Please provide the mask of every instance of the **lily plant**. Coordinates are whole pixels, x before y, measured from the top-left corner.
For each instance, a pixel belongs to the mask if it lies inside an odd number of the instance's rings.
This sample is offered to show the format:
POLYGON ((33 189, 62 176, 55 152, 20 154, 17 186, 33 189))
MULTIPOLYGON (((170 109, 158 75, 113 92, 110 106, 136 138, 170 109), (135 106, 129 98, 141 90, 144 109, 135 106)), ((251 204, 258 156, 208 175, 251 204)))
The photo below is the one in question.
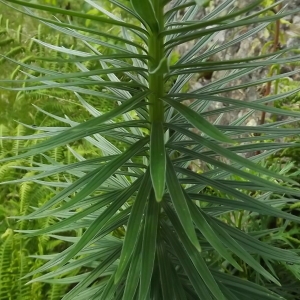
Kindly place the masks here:
POLYGON ((80 104, 91 114, 91 118, 83 123, 36 108, 45 114, 64 123, 64 127, 43 127, 38 124, 32 128, 38 132, 28 136, 1 138, 8 139, 25 139, 39 141, 18 155, 1 161, 29 158, 34 165, 22 169, 34 172, 33 176, 2 183, 18 183, 29 180, 48 186, 54 196, 41 207, 35 207, 29 215, 17 217, 21 220, 32 220, 52 216, 58 221, 48 227, 32 231, 22 230, 27 238, 42 235, 68 242, 70 246, 61 252, 39 257, 47 261, 44 265, 28 275, 29 283, 40 281, 73 285, 63 300, 96 299, 183 300, 187 299, 216 300, 262 299, 283 299, 281 281, 274 265, 296 265, 300 263, 300 257, 294 249, 283 249, 264 240, 267 231, 251 232, 244 226, 237 227, 229 220, 232 214, 241 214, 241 222, 249 217, 270 216, 296 223, 300 222, 299 218, 281 209, 288 201, 292 203, 299 194, 298 183, 280 171, 266 165, 265 159, 275 152, 296 145, 280 142, 284 137, 299 134, 299 129, 284 126, 299 120, 300 113, 265 105, 297 93, 300 89, 253 99, 235 99, 228 96, 230 92, 257 86, 293 75, 297 71, 265 77, 246 82, 240 81, 243 76, 271 66, 298 62, 300 57, 287 48, 259 56, 238 59, 213 61, 212 57, 254 35, 276 21, 300 10, 288 11, 283 7, 276 14, 276 8, 285 1, 278 1, 266 7, 265 1, 257 0, 243 7, 235 0, 225 0, 204 16, 198 17, 209 1, 195 0, 134 0, 84 1, 96 14, 39 4, 35 1, 0 0, 5 4, 78 41, 79 48, 54 45, 38 39, 33 40, 42 47, 61 54, 51 58, 37 56, 34 63, 5 58, 20 67, 20 77, 15 80, 1 80, 1 88, 26 92, 51 89, 72 91, 80 104), (246 126, 246 121, 256 111, 287 116, 284 120, 255 126, 246 126), (46 151, 65 146, 76 158, 77 162, 68 164, 51 160, 46 151), (71 64, 79 71, 67 73, 41 68, 38 63, 42 58, 71 64), (223 75, 195 89, 189 83, 199 74, 221 71, 223 75), (101 154, 88 158, 76 152, 76 143, 84 139, 101 154), (216 39, 220 32, 238 28, 242 29, 230 40, 218 43, 216 39), (226 125, 221 120, 229 112, 236 112, 236 118, 226 125), (104 99, 112 103, 111 109, 104 113, 99 108, 104 99), (184 54, 178 56, 178 47, 186 43, 190 45, 184 54), (91 97, 98 100, 99 106, 88 103, 91 97), (99 30, 102 25, 111 26, 112 30, 99 30), (211 108, 213 103, 224 104, 221 108, 211 108), (42 155, 43 163, 31 159, 42 155), (55 181, 52 176, 58 174, 61 180, 55 181), (97 68, 89 69, 93 62, 97 63, 97 68), (74 270, 80 270, 79 275, 71 275, 74 270), (247 272, 256 274, 254 281, 247 272), (72 235, 72 231, 82 232, 77 236, 72 235), (243 116, 237 113, 242 110, 246 111, 243 116), (83 25, 88 19, 90 26, 83 25))

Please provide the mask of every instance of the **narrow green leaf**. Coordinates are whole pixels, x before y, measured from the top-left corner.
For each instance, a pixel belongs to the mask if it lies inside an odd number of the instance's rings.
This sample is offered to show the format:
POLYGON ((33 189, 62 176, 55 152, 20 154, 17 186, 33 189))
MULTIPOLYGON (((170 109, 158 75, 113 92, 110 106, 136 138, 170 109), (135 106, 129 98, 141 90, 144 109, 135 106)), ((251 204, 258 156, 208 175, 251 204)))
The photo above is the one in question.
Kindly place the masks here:
POLYGON ((163 297, 163 300, 175 299, 177 297, 174 293, 174 289, 172 286, 172 281, 171 283, 169 279, 169 275, 171 272, 171 268, 170 261, 165 249, 163 240, 159 238, 157 246, 157 259, 159 266, 160 275, 160 279, 163 297))
MULTIPOLYGON (((30 79, 24 80, 0 80, 0 82, 7 83, 30 83, 47 81, 54 80, 76 79, 78 78, 82 80, 77 81, 73 81, 68 83, 64 83, 54 82, 52 86, 49 87, 56 87, 54 86, 60 87, 70 85, 72 84, 76 86, 82 84, 86 85, 88 83, 95 85, 97 85, 98 81, 89 79, 89 81, 86 77, 97 75, 112 74, 116 73, 135 72, 139 73, 141 71, 146 71, 146 69, 131 66, 126 68, 112 68, 104 70, 100 69, 90 71, 71 73, 62 73, 56 72, 56 74, 51 76, 38 77, 34 77, 30 79)), ((111 82, 106 85, 112 85, 116 87, 119 85, 128 85, 136 86, 136 84, 133 84, 121 82, 111 82)), ((37 87, 33 86, 31 87, 27 87, 27 90, 32 89, 33 91, 37 87)), ((13 90, 22 90, 22 88, 7 88, 13 90)), ((44 84, 44 88, 47 88, 48 85, 44 84)), ((5 87, 0 87, 3 88, 5 87)))
POLYGON ((153 122, 151 125, 150 149, 150 169, 152 182, 155 193, 156 199, 158 202, 162 200, 164 193, 165 189, 166 175, 166 158, 164 138, 164 132, 162 123, 157 122, 153 122))
MULTIPOLYGON (((36 277, 28 282, 26 283, 30 284, 36 282, 44 282, 49 279, 57 277, 64 274, 70 273, 75 270, 75 271, 86 266, 87 265, 92 263, 96 261, 100 262, 105 260, 114 252, 116 256, 116 250, 113 250, 119 248, 119 254, 121 249, 120 243, 114 243, 114 245, 108 249, 107 248, 104 250, 102 249, 95 253, 91 251, 88 255, 83 258, 78 259, 71 262, 62 268, 56 268, 56 270, 48 272, 42 276, 36 277)), ((43 257, 36 255, 35 258, 41 259, 43 257)), ((45 256, 46 258, 47 260, 47 256, 45 256)))
POLYGON ((137 240, 143 224, 144 214, 145 207, 149 196, 152 185, 150 176, 149 167, 144 175, 142 182, 132 208, 130 216, 128 221, 127 230, 123 246, 119 264, 118 269, 115 276, 115 284, 119 281, 124 271, 124 268, 127 266, 133 251, 137 242, 137 240))
POLYGON ((79 241, 68 249, 69 250, 63 259, 60 265, 62 265, 66 263, 75 256, 84 248, 85 248, 104 226, 120 209, 132 194, 132 191, 129 189, 121 193, 119 197, 98 217, 94 221, 88 228, 81 237, 79 241))
MULTIPOLYGON (((90 172, 85 175, 77 180, 72 184, 59 192, 53 197, 49 200, 41 207, 36 211, 33 212, 26 217, 29 218, 36 218, 48 216, 49 212, 43 213, 44 212, 48 209, 62 201, 64 199, 68 199, 69 196, 79 190, 85 186, 99 173, 101 168, 97 168, 97 169, 90 172)), ((73 199, 63 204, 63 207, 57 208, 56 211, 62 210, 66 209, 70 207, 74 204, 77 204, 78 200, 77 198, 75 202, 74 203, 73 199)), ((34 181, 37 182, 39 181, 34 181)))
POLYGON ((69 207, 93 193, 97 188, 109 178, 122 166, 134 156, 137 152, 141 150, 143 146, 147 143, 148 139, 149 138, 145 138, 137 142, 131 147, 122 154, 108 163, 106 165, 88 173, 84 176, 63 190, 47 202, 40 208, 36 211, 30 214, 30 216, 36 216, 64 198, 65 196, 69 196, 71 192, 78 191, 80 186, 84 186, 76 195, 73 199, 64 204, 63 208, 59 208, 54 211, 59 211, 65 209, 69 207))
MULTIPOLYGON (((66 59, 59 57, 49 57, 45 56, 45 57, 34 56, 32 60, 39 61, 45 61, 50 62, 65 63, 84 62, 88 62, 106 60, 111 60, 113 56, 109 55, 93 55, 89 54, 88 56, 83 56, 66 58, 66 59)), ((114 53, 113 59, 123 63, 125 62, 118 59, 129 59, 134 58, 139 59, 144 62, 146 63, 146 61, 150 58, 148 55, 136 54, 135 53, 129 54, 120 54, 114 53)), ((55 47, 53 45, 49 44, 53 47, 55 47)), ((251 60, 251 58, 248 58, 248 60, 251 60)), ((247 60, 246 58, 243 60, 247 60)), ((252 60, 255 59, 253 57, 252 60)), ((41 43, 44 44, 44 42, 41 43)))
MULTIPOLYGON (((152 298, 155 299, 162 299, 162 294, 160 280, 152 280, 151 284, 151 288, 152 298)), ((158 258, 157 260, 157 255, 156 254, 155 264, 153 272, 153 278, 158 279, 160 278, 158 258)), ((147 300, 149 300, 148 298, 147 300)))
MULTIPOLYGON (((92 241, 92 242, 99 243, 99 240, 108 236, 113 231, 127 223, 129 212, 130 214, 130 207, 120 212, 113 217, 105 224, 92 241)), ((58 254, 52 259, 50 261, 43 265, 39 268, 27 274, 24 278, 27 278, 37 274, 39 274, 50 269, 55 268, 58 266, 69 251, 69 249, 67 249, 62 252, 58 254)), ((76 242, 80 239, 78 238, 70 238, 72 239, 67 239, 67 242, 76 242)), ((50 236, 62 240, 66 239, 65 235, 63 238, 59 236, 55 235, 48 235, 50 236)), ((103 243, 103 240, 100 242, 103 243)))
POLYGON ((142 20, 139 15, 130 8, 124 5, 120 2, 116 0, 111 0, 109 1, 119 7, 127 13, 131 15, 135 18, 141 21, 142 23, 142 20))
POLYGON ((279 64, 284 64, 299 61, 299 56, 295 56, 287 58, 278 58, 274 61, 275 60, 267 60, 263 61, 260 56, 256 58, 261 60, 257 61, 249 61, 245 63, 238 63, 234 61, 227 61, 214 63, 206 62, 194 63, 184 64, 180 64, 170 67, 171 70, 175 70, 179 69, 179 71, 172 72, 167 78, 175 75, 184 74, 199 73, 213 71, 215 72, 221 70, 236 70, 244 68, 260 67, 274 65, 274 63, 279 64))
POLYGON ((136 294, 137 286, 138 288, 140 274, 141 270, 141 257, 140 253, 142 248, 142 236, 141 234, 138 243, 137 241, 136 247, 133 253, 125 285, 125 289, 124 291, 123 298, 124 300, 129 299, 134 299, 134 295, 136 294))
POLYGON ((231 289, 228 289, 225 285, 220 282, 219 281, 219 285, 223 293, 226 298, 226 299, 235 300, 240 300, 240 298, 236 298, 238 297, 229 290, 231 289))
POLYGON ((224 296, 217 283, 212 275, 200 253, 196 249, 192 244, 188 238, 174 211, 169 206, 164 200, 163 207, 171 221, 181 241, 183 246, 186 250, 189 257, 193 263, 199 274, 212 294, 214 295, 216 299, 221 300, 228 300, 224 296))
POLYGON ((121 105, 109 112, 78 125, 62 132, 55 136, 50 138, 47 140, 28 148, 28 150, 26 153, 11 157, 0 160, 2 162, 26 157, 35 155, 59 146, 64 145, 71 142, 82 138, 86 136, 86 130, 91 129, 91 127, 96 127, 105 122, 110 120, 115 117, 128 111, 135 105, 144 99, 150 92, 143 92, 125 101, 121 105))
POLYGON ((199 143, 199 144, 208 148, 212 150, 220 155, 229 159, 239 164, 244 167, 248 168, 258 173, 259 173, 276 178, 283 180, 283 182, 290 182, 298 185, 298 183, 291 179, 267 169, 254 162, 249 159, 242 157, 228 149, 201 136, 179 126, 169 123, 165 126, 184 135, 199 143))
POLYGON ((173 287, 176 297, 176 299, 181 300, 187 300, 187 296, 186 292, 183 287, 183 285, 179 277, 175 268, 174 264, 172 264, 170 265, 171 271, 169 275, 172 282, 173 287))
POLYGON ((97 234, 95 238, 97 240, 102 238, 108 235, 112 232, 124 225, 126 225, 128 221, 131 209, 131 207, 128 207, 128 208, 121 211, 110 219, 102 228, 97 234))
MULTIPOLYGON (((259 23, 270 23, 275 21, 281 18, 283 18, 293 13, 297 13, 300 9, 296 9, 293 11, 287 11, 283 13, 277 14, 271 16, 255 18, 245 18, 241 20, 230 22, 226 24, 204 29, 203 28, 204 24, 200 22, 197 22, 194 24, 186 26, 177 26, 177 28, 168 30, 161 33, 163 35, 168 35, 176 33, 184 33, 184 35, 180 35, 173 39, 168 40, 165 44, 166 46, 172 44, 171 47, 175 47, 175 46, 194 39, 202 37, 215 32, 220 32, 220 31, 232 28, 237 28, 243 26, 249 25, 253 25, 259 23), (202 29, 202 31, 197 31, 197 29, 202 29)), ((262 1, 257 1, 260 2, 262 1)))
MULTIPOLYGON (((145 30, 138 26, 130 24, 131 23, 126 22, 113 20, 109 18, 100 17, 97 15, 83 13, 71 10, 68 10, 54 6, 50 6, 37 4, 32 2, 15 0, 7 0, 3 3, 7 2, 10 3, 14 3, 25 7, 29 7, 44 11, 47 11, 53 14, 58 14, 65 15, 82 18, 85 20, 88 19, 97 21, 101 24, 110 24, 114 25, 127 27, 127 28, 136 30, 140 32, 147 33, 145 30)), ((49 22, 52 20, 45 20, 49 22)), ((24 13, 24 11, 21 12, 24 13)))
POLYGON ((238 277, 227 274, 226 273, 213 270, 211 270, 211 271, 215 278, 216 278, 226 286, 233 292, 237 291, 241 291, 243 295, 247 293, 252 299, 271 300, 284 300, 282 297, 274 293, 262 286, 238 277))
POLYGON ((222 256, 231 264, 237 269, 241 271, 243 271, 243 270, 227 251, 227 249, 216 236, 215 233, 209 224, 203 216, 204 212, 199 207, 197 212, 198 212, 196 217, 195 214, 195 210, 193 206, 191 204, 192 201, 186 193, 185 192, 185 197, 186 195, 188 201, 187 202, 189 205, 193 220, 203 235, 207 240, 221 256, 222 256))
MULTIPOLYGON (((1 53, 0 56, 11 62, 15 63, 19 66, 23 67, 32 71, 35 71, 42 74, 46 74, 56 79, 63 78, 67 78, 68 74, 64 73, 63 74, 59 72, 46 69, 35 65, 23 63, 22 61, 18 61, 9 57, 5 57, 1 53)), ((118 97, 114 95, 107 93, 99 93, 98 91, 98 95, 102 95, 104 99, 109 99, 117 101, 122 101, 124 103, 124 97, 118 97)), ((74 91, 75 88, 79 89, 81 88, 76 86, 76 83, 80 83, 84 80, 79 77, 85 76, 89 71, 85 68, 85 72, 77 73, 79 78, 75 81, 73 81, 74 86, 68 89, 74 91)), ((124 69, 122 64, 122 68, 116 68, 115 71, 118 72, 116 69, 126 71, 124 70, 130 71, 130 69, 133 71, 135 67, 130 66, 130 65, 126 64, 126 68, 124 69)), ((41 77, 37 78, 27 73, 25 74, 32 79, 28 80, 42 81, 41 77)), ((100 76, 96 76, 98 80, 89 81, 97 84, 100 80, 102 83, 100 76)), ((23 90, 34 89, 35 85, 31 87, 23 87, 23 90)), ((44 81, 44 88, 47 88, 49 83, 44 81)), ((113 74, 109 71, 104 71, 108 76, 113 74)), ((87 89, 80 89, 86 91, 85 93, 86 95, 88 91, 93 92, 87 89)), ((99 54, 99 59, 102 64, 105 63, 101 60, 101 56, 99 54)), ((135 81, 139 87, 141 83, 135 81)), ((15 90, 12 88, 5 88, 9 90, 15 90)), ((49 44, 41 44, 46 47, 49 44)), ((142 83, 142 87, 146 87, 142 83)), ((24 82, 22 79, 20 82, 24 82)), ((69 55, 73 55, 68 53, 67 53, 69 55)), ((139 69, 144 69, 140 67, 139 69)), ((97 75, 96 73, 93 75, 97 75)), ((124 84, 127 85, 128 83, 124 84)), ((128 74, 128 72, 125 73, 128 74)), ((5 81, 8 82, 10 81, 5 81)))
POLYGON ((50 225, 46 227, 36 231, 31 235, 27 235, 28 237, 31 236, 43 235, 44 234, 54 232, 57 230, 64 230, 64 228, 82 219, 90 214, 95 213, 101 208, 109 204, 116 199, 117 195, 114 193, 107 197, 103 196, 98 197, 99 199, 100 200, 95 203, 97 204, 92 205, 85 209, 71 216, 52 225, 50 225))
POLYGON ((195 267, 187 253, 186 253, 182 247, 182 245, 174 235, 173 231, 166 223, 162 221, 161 223, 162 227, 162 231, 164 235, 164 239, 169 240, 169 246, 174 252, 174 256, 178 257, 179 262, 182 266, 193 287, 200 299, 213 300, 212 296, 209 290, 198 272, 195 267))
POLYGON ((114 263, 119 257, 121 250, 121 246, 119 246, 116 250, 99 264, 95 269, 91 271, 89 275, 87 276, 82 280, 73 288, 72 288, 70 292, 65 295, 62 299, 63 300, 70 300, 74 299, 74 297, 83 291, 89 286, 96 280, 100 278, 100 277, 106 269, 114 263))
MULTIPOLYGON (((276 58, 285 53, 289 51, 292 51, 293 48, 287 48, 280 50, 276 51, 276 53, 271 53, 263 54, 259 56, 252 56, 236 59, 224 60, 216 62, 212 61, 202 61, 204 60, 198 57, 198 56, 191 60, 185 59, 183 62, 180 58, 174 65, 170 66, 170 70, 172 71, 178 69, 184 68, 205 67, 214 68, 212 67, 217 67, 225 65, 229 65, 230 66, 232 64, 237 65, 241 63, 249 63, 259 61, 263 63, 263 65, 269 65, 272 60, 272 58, 276 58), (266 60, 262 60, 263 58, 267 58, 268 59, 266 60), (268 58, 271 58, 271 60, 269 59, 268 58)), ((293 57, 287 58, 279 58, 280 62, 289 62, 290 59, 294 61, 294 55, 293 57)), ((82 58, 80 59, 84 59, 88 60, 88 58, 82 58)), ((96 59, 92 55, 91 58, 96 59)), ((39 59, 43 59, 41 58, 36 58, 39 59)), ((46 58, 49 59, 51 58, 46 58)))
POLYGON ((148 207, 147 214, 145 220, 143 234, 143 243, 141 257, 142 257, 141 266, 140 287, 139 296, 139 300, 146 300, 147 298, 148 292, 150 285, 154 266, 156 246, 158 223, 158 219, 160 211, 160 204, 156 200, 152 193, 148 202, 148 207))
POLYGON ((300 264, 300 258, 297 253, 287 249, 283 249, 275 247, 269 244, 264 243, 257 238, 242 231, 237 228, 229 226, 228 224, 221 222, 223 221, 218 220, 206 215, 209 218, 214 221, 221 227, 225 230, 249 252, 251 253, 255 253, 268 259, 271 260, 283 261, 289 263, 296 264, 300 264))
POLYGON ((196 235, 194 226, 190 212, 183 193, 182 188, 178 180, 172 163, 169 157, 167 157, 167 168, 166 179, 169 193, 176 212, 181 223, 187 235, 191 242, 195 247, 199 251, 201 251, 200 245, 196 235))
POLYGON ((106 284, 104 290, 101 290, 95 293, 92 298, 89 299, 91 300, 99 300, 97 299, 104 300, 111 300, 118 287, 118 285, 114 283, 114 281, 116 270, 110 277, 108 282, 106 284))
POLYGON ((159 28, 158 22, 155 13, 154 9, 150 0, 142 0, 144 1, 136 0, 131 0, 131 3, 133 7, 136 12, 144 22, 150 28, 152 32, 158 32, 159 28))
MULTIPOLYGON (((94 158, 87 160, 77 162, 64 165, 65 164, 59 164, 53 165, 41 165, 40 164, 38 168, 34 167, 29 167, 15 166, 14 168, 30 171, 39 171, 43 173, 38 174, 28 177, 16 180, 14 180, 2 182, 0 184, 15 183, 19 183, 42 178, 48 177, 52 175, 61 173, 66 171, 70 171, 70 172, 75 169, 83 169, 89 166, 90 165, 98 165, 98 166, 115 158, 119 156, 117 155, 109 155, 111 156, 100 157, 94 158)), ((48 159, 47 155, 44 157, 48 159)))
MULTIPOLYGON (((224 245, 228 247, 228 249, 234 253, 259 273, 269 280, 280 286, 280 284, 278 280, 273 276, 264 268, 260 265, 260 263, 251 256, 248 251, 241 246, 237 241, 237 240, 233 238, 222 228, 217 223, 213 221, 213 219, 208 216, 205 216, 206 219, 215 232, 216 236, 221 240, 224 245)), ((197 212, 198 208, 197 211, 195 206, 195 212, 197 212)))
MULTIPOLYGON (((238 100, 233 99, 219 96, 209 95, 197 94, 193 94, 193 99, 198 99, 192 104, 197 104, 201 103, 204 99, 208 101, 218 102, 222 102, 226 105, 232 105, 232 109, 242 108, 253 109, 260 111, 265 111, 271 113, 285 115, 293 117, 300 117, 300 113, 296 111, 292 111, 284 109, 271 107, 265 105, 262 103, 272 102, 278 99, 281 99, 289 96, 289 95, 285 96, 285 92, 284 94, 272 95, 258 100, 245 102, 238 100)), ((177 97, 182 99, 182 100, 191 98, 191 94, 185 93, 180 93, 176 94, 171 94, 167 97, 177 97)), ((298 88, 288 92, 291 95, 297 93, 300 89, 298 88)), ((256 126, 256 130, 263 130, 265 126, 256 126)), ((274 60, 273 63, 274 65, 274 60)))
MULTIPOLYGON (((182 174, 187 175, 189 179, 195 179, 202 185, 210 186, 229 195, 233 196, 235 200, 231 201, 244 201, 245 204, 252 205, 252 210, 264 215, 272 215, 280 218, 284 218, 290 220, 292 220, 298 223, 300 222, 300 217, 290 214, 270 205, 256 199, 238 190, 237 190, 226 181, 211 179, 205 176, 191 171, 184 168, 175 168, 182 174)), ((250 186, 254 184, 252 182, 248 183, 250 186)), ((242 182, 243 184, 248 182, 242 182)))
POLYGON ((213 125, 204 118, 199 114, 187 106, 175 101, 168 98, 163 98, 163 102, 164 101, 177 110, 181 115, 185 117, 188 122, 189 122, 199 130, 207 135, 212 138, 216 140, 223 141, 221 142, 233 143, 233 141, 231 140, 224 134, 220 131, 213 125))
MULTIPOLYGON (((271 181, 252 174, 244 171, 240 169, 234 167, 228 164, 223 163, 206 155, 201 154, 196 152, 197 151, 190 150, 183 147, 181 147, 173 146, 172 149, 174 149, 183 153, 189 154, 194 159, 200 159, 200 160, 219 168, 221 170, 227 171, 230 174, 232 174, 240 176, 245 179, 256 184, 258 184, 267 187, 272 188, 273 191, 277 191, 283 193, 298 193, 295 189, 283 186, 275 183, 271 181)), ((296 146, 295 143, 294 146, 296 146)))

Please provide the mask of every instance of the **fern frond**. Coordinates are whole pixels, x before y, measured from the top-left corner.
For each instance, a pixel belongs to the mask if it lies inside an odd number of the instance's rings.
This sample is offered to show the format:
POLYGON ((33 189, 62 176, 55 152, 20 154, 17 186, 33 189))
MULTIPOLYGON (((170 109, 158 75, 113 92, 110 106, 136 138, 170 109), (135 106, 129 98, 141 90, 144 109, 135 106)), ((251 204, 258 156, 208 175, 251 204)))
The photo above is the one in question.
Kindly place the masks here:
POLYGON ((11 229, 7 229, 5 233, 1 236, 0 243, 0 300, 7 300, 11 290, 12 277, 11 270, 11 265, 13 264, 12 257, 12 253, 14 248, 13 243, 13 232, 11 229))

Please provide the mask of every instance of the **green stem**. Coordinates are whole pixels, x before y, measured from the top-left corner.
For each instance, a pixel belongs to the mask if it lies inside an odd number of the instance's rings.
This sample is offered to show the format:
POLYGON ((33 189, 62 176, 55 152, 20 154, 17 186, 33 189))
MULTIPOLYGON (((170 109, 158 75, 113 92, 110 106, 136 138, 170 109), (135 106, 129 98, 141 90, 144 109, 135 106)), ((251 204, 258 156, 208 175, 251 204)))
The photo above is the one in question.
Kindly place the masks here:
MULTIPOLYGON (((157 68, 164 56, 164 41, 159 33, 163 30, 164 26, 163 6, 160 0, 152 0, 152 4, 154 8, 159 24, 159 32, 151 32, 149 38, 149 54, 152 58, 152 60, 149 60, 149 65, 148 63, 149 70, 153 70, 157 68)), ((149 98, 149 102, 150 106, 149 108, 150 118, 150 122, 164 122, 164 108, 162 100, 160 100, 164 93, 164 74, 149 74, 149 88, 152 92, 149 98)))

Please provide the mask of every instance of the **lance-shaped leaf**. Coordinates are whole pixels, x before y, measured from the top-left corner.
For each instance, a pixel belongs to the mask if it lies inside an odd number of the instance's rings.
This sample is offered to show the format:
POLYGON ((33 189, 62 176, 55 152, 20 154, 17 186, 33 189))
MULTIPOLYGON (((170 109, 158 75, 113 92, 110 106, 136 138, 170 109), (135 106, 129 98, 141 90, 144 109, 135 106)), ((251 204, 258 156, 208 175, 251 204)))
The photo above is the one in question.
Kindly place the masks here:
POLYGON ((124 271, 124 268, 127 266, 133 251, 138 240, 138 237, 141 231, 142 226, 144 217, 144 212, 145 208, 150 192, 152 186, 151 181, 149 169, 147 169, 135 200, 132 209, 128 223, 127 227, 127 231, 122 249, 119 266, 115 276, 115 282, 117 283, 120 279, 124 271))
MULTIPOLYGON (((42 207, 38 210, 32 213, 30 216, 36 216, 60 201, 65 197, 70 195, 71 191, 72 192, 78 191, 79 187, 83 187, 76 195, 73 199, 66 203, 63 207, 65 209, 71 206, 75 203, 83 199, 91 194, 103 183, 119 169, 126 162, 132 158, 137 152, 141 150, 148 140, 147 136, 146 138, 136 143, 125 152, 117 157, 117 158, 111 161, 103 167, 101 167, 87 174, 59 193, 50 200, 42 207)), ((61 210, 62 208, 57 208, 57 211, 61 210)))
POLYGON ((165 150, 164 135, 163 124, 159 122, 153 122, 151 126, 150 149, 150 169, 152 182, 155 193, 156 199, 158 202, 162 200, 164 193, 165 189, 166 175, 166 155, 165 150))
POLYGON ((193 263, 199 274, 210 291, 217 299, 228 300, 224 296, 220 289, 220 288, 214 278, 210 272, 206 263, 202 257, 200 252, 197 251, 188 238, 177 217, 174 212, 166 202, 164 202, 163 207, 171 221, 179 237, 182 242, 183 246, 186 250, 189 257, 193 263))
POLYGON ((132 256, 130 265, 126 281, 123 299, 134 299, 134 295, 136 294, 137 286, 138 288, 140 274, 141 270, 141 257, 140 253, 142 248, 142 235, 140 235, 140 237, 133 254, 132 256))
POLYGON ((149 0, 142 0, 144 1, 136 0, 131 0, 131 3, 134 9, 139 16, 140 16, 144 23, 146 25, 150 28, 152 32, 158 32, 159 28, 158 21, 155 15, 155 12, 151 1, 149 0))
POLYGON ((167 98, 163 98, 164 101, 174 108, 184 117, 185 117, 188 122, 194 126, 199 130, 207 135, 212 138, 223 142, 231 143, 234 141, 232 141, 224 134, 220 131, 213 125, 204 118, 199 114, 193 110, 177 101, 167 98))
POLYGON ((157 246, 156 241, 157 239, 158 221, 160 210, 160 204, 156 200, 153 194, 149 199, 145 221, 143 231, 143 243, 141 255, 141 268, 140 283, 139 300, 146 300, 147 298, 149 288, 153 271, 154 265, 156 248, 157 246))
POLYGON ((7 158, 0 160, 2 162, 14 159, 24 158, 30 156, 36 155, 48 150, 71 142, 82 138, 87 136, 87 130, 91 129, 91 127, 96 127, 103 123, 112 119, 128 111, 135 105, 144 99, 150 92, 143 92, 123 102, 120 106, 113 110, 107 113, 78 125, 62 132, 57 135, 46 140, 29 148, 27 152, 23 154, 18 155, 12 158, 7 158))
POLYGON ((182 190, 181 186, 176 175, 174 168, 171 161, 169 157, 167 157, 167 168, 166 179, 169 193, 176 212, 181 223, 187 235, 191 242, 199 252, 201 249, 196 234, 190 211, 182 190))

